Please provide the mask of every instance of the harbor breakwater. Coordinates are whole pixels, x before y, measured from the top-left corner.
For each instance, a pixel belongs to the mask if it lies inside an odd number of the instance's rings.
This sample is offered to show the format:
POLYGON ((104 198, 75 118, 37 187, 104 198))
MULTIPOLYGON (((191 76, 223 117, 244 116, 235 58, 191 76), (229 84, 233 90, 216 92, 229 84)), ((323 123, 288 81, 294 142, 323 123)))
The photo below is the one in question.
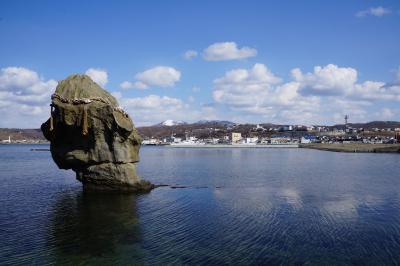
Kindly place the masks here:
POLYGON ((365 153, 400 153, 400 144, 380 144, 358 143, 341 143, 337 144, 323 143, 311 143, 309 144, 259 144, 255 145, 249 144, 235 144, 231 145, 227 144, 181 144, 169 145, 163 146, 169 148, 302 148, 315 149, 319 150, 336 152, 365 153))
POLYGON ((259 144, 255 145, 249 144, 201 144, 184 144, 180 145, 179 144, 175 145, 167 145, 163 147, 180 148, 299 148, 299 144, 259 144))
POLYGON ((340 152, 373 153, 400 153, 400 144, 381 144, 359 143, 332 144, 326 143, 312 143, 308 144, 300 144, 298 148, 304 148, 322 150, 327 151, 340 152))

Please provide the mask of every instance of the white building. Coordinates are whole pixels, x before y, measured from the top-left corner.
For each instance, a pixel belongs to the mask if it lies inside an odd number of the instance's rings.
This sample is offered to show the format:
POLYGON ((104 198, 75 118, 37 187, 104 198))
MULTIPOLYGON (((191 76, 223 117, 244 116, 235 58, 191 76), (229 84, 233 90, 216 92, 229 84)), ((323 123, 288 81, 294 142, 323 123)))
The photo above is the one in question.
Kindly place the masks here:
POLYGON ((248 144, 256 144, 258 141, 258 137, 253 137, 251 138, 246 138, 245 143, 248 144))
POLYGON ((242 139, 241 134, 242 133, 236 133, 232 132, 232 136, 231 139, 232 143, 237 143, 242 139))
POLYGON ((173 141, 174 143, 178 143, 182 142, 182 138, 173 137, 173 141))
POLYGON ((290 143, 291 141, 292 140, 288 137, 282 136, 277 136, 275 137, 271 137, 271 144, 281 144, 290 143))
POLYGON ((9 135, 9 138, 5 140, 2 140, 3 143, 11 143, 11 138, 9 135))
POLYGON ((142 141, 142 145, 156 145, 160 142, 156 139, 152 138, 153 139, 147 139, 142 141))

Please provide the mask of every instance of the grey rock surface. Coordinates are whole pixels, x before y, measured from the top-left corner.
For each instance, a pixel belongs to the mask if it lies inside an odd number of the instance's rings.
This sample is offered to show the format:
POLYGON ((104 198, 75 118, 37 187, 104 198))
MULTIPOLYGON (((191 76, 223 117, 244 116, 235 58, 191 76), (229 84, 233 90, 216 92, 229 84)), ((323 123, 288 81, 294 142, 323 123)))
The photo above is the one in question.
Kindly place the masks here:
POLYGON ((51 153, 55 162, 60 169, 71 169, 76 172, 77 179, 82 182, 85 188, 104 190, 122 190, 142 192, 151 190, 154 186, 146 181, 140 180, 136 173, 135 163, 139 161, 139 151, 141 140, 129 116, 118 106, 118 102, 114 97, 85 75, 72 75, 59 83, 52 97, 52 107, 51 116, 41 127, 43 134, 51 143, 51 153))

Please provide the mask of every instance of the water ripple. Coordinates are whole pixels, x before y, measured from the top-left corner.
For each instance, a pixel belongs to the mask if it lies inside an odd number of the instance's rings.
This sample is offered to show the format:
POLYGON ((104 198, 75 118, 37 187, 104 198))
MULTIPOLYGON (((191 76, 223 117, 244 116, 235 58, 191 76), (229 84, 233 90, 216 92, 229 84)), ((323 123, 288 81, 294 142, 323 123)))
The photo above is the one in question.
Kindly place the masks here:
POLYGON ((398 265, 400 260, 400 180, 393 173, 400 172, 397 155, 371 154, 344 154, 305 150, 260 150, 256 149, 212 150, 143 148, 138 169, 141 175, 156 183, 180 184, 189 186, 181 189, 159 188, 146 195, 100 195, 83 193, 72 172, 57 170, 48 153, 34 153, 29 151, 31 147, 10 145, 1 153, 0 220, 0 265, 29 264, 45 265, 49 264, 188 265, 299 265, 307 264, 342 265, 398 265))

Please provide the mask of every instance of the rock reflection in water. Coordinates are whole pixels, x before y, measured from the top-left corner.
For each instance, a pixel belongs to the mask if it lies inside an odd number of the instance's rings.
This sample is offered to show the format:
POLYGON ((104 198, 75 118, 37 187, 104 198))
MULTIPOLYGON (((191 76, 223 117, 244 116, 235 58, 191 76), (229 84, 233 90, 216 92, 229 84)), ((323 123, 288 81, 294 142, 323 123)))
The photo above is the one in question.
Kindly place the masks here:
POLYGON ((55 258, 56 263, 67 263, 72 264, 85 262, 86 263, 114 263, 135 262, 139 263, 141 260, 141 249, 139 243, 141 236, 138 226, 138 219, 136 205, 136 200, 137 196, 126 194, 98 194, 80 192, 76 194, 70 193, 62 196, 57 202, 54 207, 54 211, 49 230, 49 245, 56 247, 55 258))

